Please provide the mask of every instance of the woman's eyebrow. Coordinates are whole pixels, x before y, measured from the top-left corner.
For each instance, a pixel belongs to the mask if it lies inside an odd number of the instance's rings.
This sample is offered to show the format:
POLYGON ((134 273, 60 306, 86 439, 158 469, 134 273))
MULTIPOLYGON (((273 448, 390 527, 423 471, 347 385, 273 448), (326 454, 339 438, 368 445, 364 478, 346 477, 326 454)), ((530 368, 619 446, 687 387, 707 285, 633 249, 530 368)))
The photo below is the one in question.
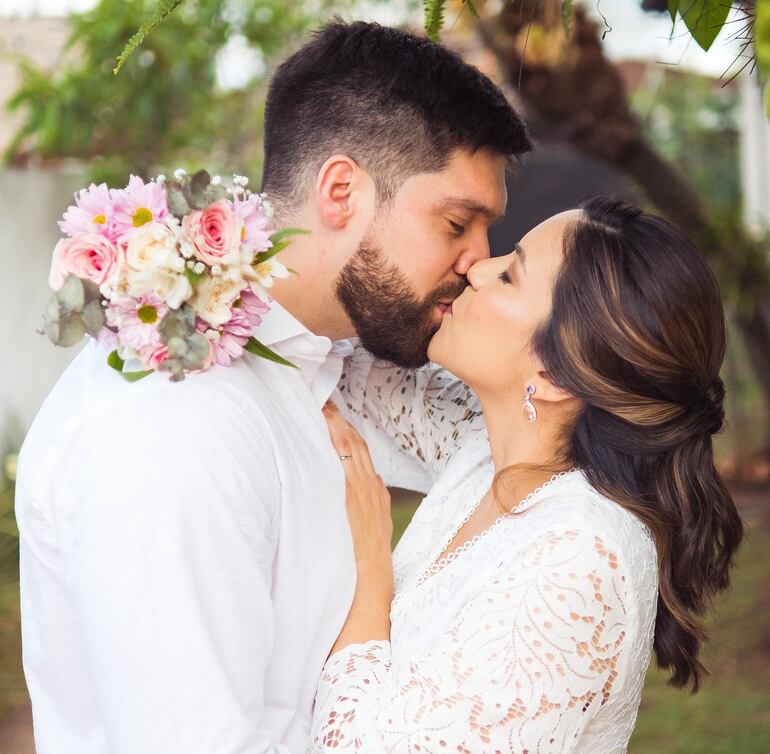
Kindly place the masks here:
POLYGON ((521 262, 523 270, 526 274, 526 255, 523 247, 517 242, 515 245, 515 250, 521 262))

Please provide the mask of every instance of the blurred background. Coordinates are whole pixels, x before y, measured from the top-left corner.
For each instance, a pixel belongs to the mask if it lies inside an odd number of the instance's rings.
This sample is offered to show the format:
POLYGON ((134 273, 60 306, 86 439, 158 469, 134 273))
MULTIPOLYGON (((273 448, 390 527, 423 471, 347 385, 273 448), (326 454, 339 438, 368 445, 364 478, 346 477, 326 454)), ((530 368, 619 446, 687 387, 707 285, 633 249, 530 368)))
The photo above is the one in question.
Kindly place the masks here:
MULTIPOLYGON (((729 313, 731 338, 723 376, 728 387, 728 428, 718 440, 718 458, 750 531, 739 557, 732 590, 716 604, 710 622, 712 638, 703 658, 710 675, 696 697, 667 688, 664 676, 651 667, 630 752, 762 754, 770 751, 770 233, 770 128, 751 45, 755 2, 734 2, 724 23, 706 25, 718 35, 705 53, 680 18, 673 26, 666 0, 475 0, 475 15, 462 0, 449 1, 441 39, 501 85, 529 122, 539 148, 510 180, 508 215, 489 237, 494 253, 508 253, 517 239, 541 220, 599 192, 624 196, 671 218, 699 242, 719 277, 729 313), (563 10, 571 6, 567 33, 563 10)), ((422 29, 423 2, 405 0, 188 0, 151 34, 116 78, 111 72, 122 46, 158 5, 154 0, 0 0, 0 270, 0 460, 0 754, 32 753, 31 719, 20 659, 18 587, 18 539, 13 512, 14 457, 45 394, 77 349, 57 350, 38 333, 46 300, 49 258, 59 234, 56 222, 77 189, 94 180, 124 186, 131 171, 146 177, 178 167, 245 174, 259 183, 263 98, 272 68, 331 15, 422 29)), ((413 492, 394 490, 395 542, 419 502, 413 492)))

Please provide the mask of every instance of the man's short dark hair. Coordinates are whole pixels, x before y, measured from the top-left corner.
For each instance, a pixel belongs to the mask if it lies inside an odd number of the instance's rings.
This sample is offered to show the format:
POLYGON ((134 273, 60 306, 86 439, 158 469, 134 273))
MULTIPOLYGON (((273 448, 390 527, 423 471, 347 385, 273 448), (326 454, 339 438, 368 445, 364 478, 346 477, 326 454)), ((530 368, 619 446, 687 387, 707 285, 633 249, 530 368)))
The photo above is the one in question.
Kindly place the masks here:
POLYGON ((454 150, 488 148, 513 160, 532 148, 525 125, 503 94, 482 72, 464 62, 459 55, 432 41, 398 29, 362 22, 348 24, 336 21, 315 32, 311 40, 279 66, 272 79, 266 103, 264 148, 265 156, 262 188, 269 193, 278 211, 290 211, 303 203, 324 161, 335 152, 348 155, 374 178, 379 202, 387 202, 410 175, 443 170, 454 150))

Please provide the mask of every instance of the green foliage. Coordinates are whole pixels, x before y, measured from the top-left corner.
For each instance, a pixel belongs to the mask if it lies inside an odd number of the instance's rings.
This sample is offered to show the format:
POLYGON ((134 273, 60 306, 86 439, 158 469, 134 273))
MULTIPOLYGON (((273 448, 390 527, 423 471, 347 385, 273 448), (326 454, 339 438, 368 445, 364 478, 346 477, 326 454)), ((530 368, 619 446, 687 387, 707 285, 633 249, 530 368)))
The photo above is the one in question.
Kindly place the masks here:
POLYGON ((223 90, 217 79, 216 57, 236 38, 267 63, 283 54, 317 24, 328 7, 343 8, 349 0, 286 3, 281 0, 255 0, 246 4, 225 0, 187 0, 148 35, 139 50, 129 57, 118 77, 112 76, 115 54, 158 8, 156 0, 101 0, 92 10, 69 16, 71 32, 67 49, 52 74, 20 59, 21 86, 9 101, 9 109, 21 115, 21 124, 6 153, 6 158, 22 161, 29 155, 47 160, 73 158, 88 161, 91 179, 123 186, 130 172, 146 177, 158 172, 204 164, 221 173, 235 172, 256 175, 261 173, 261 130, 266 65, 244 89, 223 90))
POLYGON ((290 368, 299 369, 296 365, 282 357, 252 336, 244 347, 245 350, 259 357, 290 368))
POLYGON ((116 371, 127 381, 131 383, 136 382, 152 374, 154 370, 147 370, 131 372, 124 372, 123 370, 125 361, 118 355, 118 353, 115 349, 107 356, 107 364, 116 371))
MULTIPOLYGON (((754 42, 754 49, 760 73, 766 81, 770 79, 770 0, 757 0, 755 7, 754 42)), ((766 86, 765 93, 765 100, 768 117, 770 117, 770 86, 766 86)))
POLYGON ((130 39, 117 59, 116 66, 113 71, 114 75, 117 75, 123 65, 128 58, 144 40, 151 31, 157 26, 177 8, 181 5, 184 0, 160 0, 157 8, 147 21, 145 21, 137 32, 130 39))
POLYGON ((708 51, 725 24, 732 5, 730 0, 669 0, 669 11, 673 22, 679 13, 688 30, 697 43, 704 51, 708 51))
POLYGON ((562 0, 561 7, 565 35, 569 35, 570 26, 574 7, 574 0, 562 0))
POLYGON ((439 33, 444 25, 446 0, 423 0, 424 14, 424 28, 429 38, 435 41, 439 41, 439 33))

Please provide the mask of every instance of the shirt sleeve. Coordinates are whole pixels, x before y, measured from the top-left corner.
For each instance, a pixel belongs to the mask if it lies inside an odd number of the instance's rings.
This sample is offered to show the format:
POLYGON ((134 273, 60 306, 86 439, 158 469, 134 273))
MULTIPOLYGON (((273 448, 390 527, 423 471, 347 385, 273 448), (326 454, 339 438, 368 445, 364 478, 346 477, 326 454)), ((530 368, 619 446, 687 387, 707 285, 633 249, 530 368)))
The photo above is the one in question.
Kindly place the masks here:
POLYGON ((271 590, 280 501, 280 485, 264 419, 225 396, 185 383, 170 391, 147 392, 85 426, 66 455, 60 478, 63 549, 67 587, 75 599, 82 636, 82 649, 96 692, 93 702, 104 725, 105 749, 115 754, 162 752, 166 754, 287 754, 289 750, 270 739, 265 726, 264 680, 273 647, 274 619, 271 590))
POLYGON ((417 370, 402 369, 376 359, 359 344, 355 344, 354 351, 346 360, 339 386, 346 414, 369 445, 376 466, 388 483, 406 487, 417 476, 421 485, 413 488, 426 492, 455 453, 473 437, 484 431, 481 407, 476 395, 461 381, 443 368, 431 363, 417 370))
POLYGON ((451 751, 572 752, 585 726, 612 695, 628 633, 626 577, 623 565, 601 538, 587 532, 561 531, 541 536, 472 598, 430 647, 415 655, 392 658, 389 642, 375 642, 347 647, 329 658, 319 685, 313 729, 314 751, 402 752, 413 751, 451 751))

